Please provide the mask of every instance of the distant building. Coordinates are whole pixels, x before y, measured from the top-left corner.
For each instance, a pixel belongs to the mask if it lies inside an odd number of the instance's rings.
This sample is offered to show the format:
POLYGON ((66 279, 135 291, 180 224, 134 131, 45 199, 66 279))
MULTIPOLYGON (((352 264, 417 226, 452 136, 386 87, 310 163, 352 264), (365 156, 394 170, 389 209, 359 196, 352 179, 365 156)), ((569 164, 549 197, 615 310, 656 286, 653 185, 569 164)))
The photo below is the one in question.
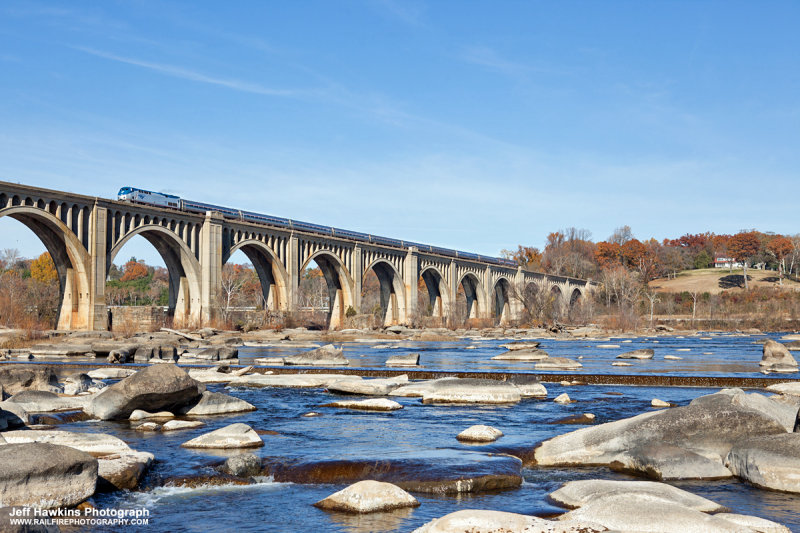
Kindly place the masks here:
POLYGON ((742 268, 744 264, 737 262, 732 258, 720 256, 716 256, 714 260, 714 268, 742 268))

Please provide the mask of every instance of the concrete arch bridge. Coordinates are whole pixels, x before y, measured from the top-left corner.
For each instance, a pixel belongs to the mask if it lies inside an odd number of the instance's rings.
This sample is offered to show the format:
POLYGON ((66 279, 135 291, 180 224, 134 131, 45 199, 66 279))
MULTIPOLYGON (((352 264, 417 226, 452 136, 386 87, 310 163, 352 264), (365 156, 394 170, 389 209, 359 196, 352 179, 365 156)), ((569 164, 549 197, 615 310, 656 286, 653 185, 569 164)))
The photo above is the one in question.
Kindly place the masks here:
POLYGON ((488 258, 456 252, 455 258, 445 250, 362 242, 344 236, 335 236, 224 217, 220 212, 192 213, 174 209, 93 197, 0 181, 0 216, 10 216, 30 228, 52 255, 59 277, 61 300, 56 327, 66 330, 105 330, 109 326, 104 286, 112 263, 123 246, 137 234, 148 240, 160 254, 169 272, 169 308, 176 326, 200 325, 214 320, 220 311, 219 299, 222 267, 237 250, 247 255, 258 275, 268 308, 290 314, 298 310, 298 290, 302 272, 314 261, 324 274, 330 300, 329 328, 341 327, 348 306, 359 312, 362 281, 373 270, 380 283, 380 300, 384 324, 409 324, 424 311, 418 308, 418 284, 422 279, 430 299, 427 310, 444 322, 456 312, 456 300, 464 302, 467 317, 509 323, 520 317, 523 310, 521 294, 528 290, 546 291, 563 310, 577 304, 595 287, 592 282, 528 271, 488 258))

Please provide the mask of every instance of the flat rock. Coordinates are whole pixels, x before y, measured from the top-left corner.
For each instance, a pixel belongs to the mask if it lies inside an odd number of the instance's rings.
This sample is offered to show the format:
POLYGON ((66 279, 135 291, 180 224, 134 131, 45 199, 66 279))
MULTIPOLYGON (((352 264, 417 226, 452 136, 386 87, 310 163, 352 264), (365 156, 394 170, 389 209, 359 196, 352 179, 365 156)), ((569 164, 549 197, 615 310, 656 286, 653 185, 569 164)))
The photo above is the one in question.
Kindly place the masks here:
POLYGON ((248 425, 241 423, 235 423, 200 436, 184 443, 180 446, 187 448, 223 449, 242 448, 250 448, 261 447, 264 445, 263 441, 257 433, 248 425))
POLYGON ((630 366, 634 366, 630 363, 624 362, 614 362, 610 364, 613 366, 617 366, 621 367, 624 366, 626 367, 630 366))
POLYGON ((380 396, 387 395, 393 390, 408 384, 408 377, 406 374, 391 378, 351 380, 352 379, 335 382, 328 386, 327 391, 335 393, 380 396))
POLYGON ((464 378, 463 379, 437 380, 431 384, 431 388, 422 395, 423 403, 478 403, 493 404, 514 403, 520 401, 522 396, 519 389, 512 384, 507 382, 488 379, 464 378))
POLYGON ((321 405, 321 407, 331 407, 370 411, 392 411, 402 409, 402 405, 394 401, 386 399, 369 399, 365 400, 346 400, 333 402, 321 405))
POLYGON ((456 436, 456 440, 468 442, 492 442, 503 436, 503 432, 491 426, 483 425, 473 425, 460 433, 456 436))
POLYGON ((755 437, 741 441, 732 447, 726 459, 726 466, 734 475, 743 479, 754 485, 765 488, 787 492, 800 493, 800 433, 786 433, 788 434, 755 437))
POLYGON ((385 366, 390 367, 398 367, 419 366, 420 353, 409 353, 411 354, 406 354, 390 356, 385 362, 385 366))
POLYGON ((402 489, 390 483, 368 480, 360 481, 341 490, 314 504, 314 506, 326 510, 355 513, 370 513, 410 507, 415 507, 421 505, 415 498, 402 489))
POLYGON ((558 519, 592 523, 617 531, 634 531, 638 533, 650 532, 655 533, 685 533, 689 531, 708 533, 745 533, 743 529, 735 524, 688 507, 647 494, 633 493, 623 495, 615 494, 605 495, 594 498, 577 509, 563 515, 558 519))
POLYGON ((584 366, 580 363, 571 359, 562 357, 549 357, 535 363, 534 368, 538 370, 575 370, 584 366))
POLYGON ((507 381, 518 388, 523 398, 544 398, 547 396, 548 392, 546 388, 535 376, 516 374, 511 374, 507 381))
POLYGON ((256 407, 245 401, 226 394, 204 391, 198 399, 182 407, 178 413, 188 416, 207 416, 244 412, 255 411, 256 407))
POLYGON ((711 480, 728 478, 734 475, 719 460, 706 457, 688 450, 683 449, 676 446, 653 443, 620 454, 609 466, 614 470, 635 474, 657 480, 700 479, 711 480))
POLYGON ((548 358, 549 354, 545 351, 537 348, 532 348, 528 349, 522 349, 510 350, 493 357, 492 360, 499 360, 520 361, 524 362, 529 361, 540 361, 548 358))
POLYGON ((265 475, 271 475, 276 482, 285 482, 311 484, 339 484, 352 483, 366 479, 392 483, 407 491, 440 494, 477 493, 518 487, 522 482, 521 471, 523 463, 520 459, 506 455, 491 455, 466 451, 458 452, 451 450, 428 450, 421 457, 411 452, 404 454, 392 454, 391 459, 380 456, 361 459, 313 460, 300 461, 283 457, 268 458, 263 461, 265 475))
POLYGON ((20 406, 28 412, 33 413, 55 412, 79 409, 83 409, 91 398, 83 396, 75 397, 64 397, 48 391, 27 390, 16 393, 2 404, 14 403, 20 406))
POLYGON ((342 349, 338 348, 331 344, 327 344, 319 348, 284 358, 285 365, 312 366, 328 366, 349 365, 349 361, 344 357, 342 349))
POLYGON ((46 443, 13 443, 0 445, 0 501, 4 507, 15 506, 28 506, 45 508, 72 507, 87 499, 95 493, 98 471, 98 461, 88 453, 70 447, 46 443))
POLYGON ((585 480, 578 480, 565 483, 561 488, 550 494, 549 498, 558 504, 570 509, 579 508, 599 498, 607 495, 624 497, 634 495, 644 495, 653 500, 664 500, 700 512, 709 513, 726 511, 725 507, 705 498, 665 483, 650 481, 585 480))
POLYGON ((160 430, 161 425, 154 422, 145 422, 137 425, 132 428, 138 431, 143 431, 154 432, 160 430))
POLYGON ((136 369, 126 368, 122 368, 106 367, 92 370, 87 373, 88 376, 94 379, 123 379, 136 373, 136 369))
POLYGON ((781 524, 758 517, 731 513, 719 513, 714 516, 745 528, 761 533, 792 533, 789 528, 781 524))
POLYGON ((617 359, 652 359, 654 355, 654 349, 644 348, 646 349, 639 349, 627 352, 616 356, 617 359))
POLYGON ((153 413, 141 410, 135 410, 129 415, 129 420, 134 421, 149 419, 171 419, 175 417, 175 416, 172 412, 164 411, 153 413))
POLYGON ((532 516, 498 511, 464 509, 457 511, 431 521, 413 531, 413 533, 574 533, 593 533, 607 530, 594 525, 569 521, 552 521, 532 516))
POLYGON ((661 400, 657 398, 655 398, 651 400, 651 405, 652 407, 661 408, 671 407, 671 405, 673 405, 668 402, 661 400))
POLYGON ((533 350, 538 349, 541 343, 538 341, 517 341, 513 342, 502 344, 498 347, 505 349, 509 351, 518 351, 533 350))
POLYGON ((767 390, 776 393, 789 395, 800 396, 800 382, 790 382, 788 383, 781 383, 773 385, 766 387, 767 390))
POLYGON ((186 429, 193 429, 205 426, 204 422, 197 421, 175 420, 170 420, 163 424, 160 431, 172 431, 186 429))
POLYGON ((453 378, 447 377, 434 380, 429 380, 417 381, 390 391, 389 396, 408 397, 422 397, 425 393, 433 391, 442 382, 456 380, 460 378, 453 378))
POLYGON ((132 490, 137 488, 142 477, 154 459, 153 453, 132 450, 126 453, 99 458, 98 483, 98 491, 107 492, 119 490, 132 490))
POLYGON ((134 410, 141 409, 149 411, 168 410, 173 411, 189 403, 199 397, 205 389, 205 386, 191 378, 184 370, 173 364, 164 364, 147 367, 115 384, 108 387, 94 397, 85 409, 88 414, 103 420, 127 418, 134 410))

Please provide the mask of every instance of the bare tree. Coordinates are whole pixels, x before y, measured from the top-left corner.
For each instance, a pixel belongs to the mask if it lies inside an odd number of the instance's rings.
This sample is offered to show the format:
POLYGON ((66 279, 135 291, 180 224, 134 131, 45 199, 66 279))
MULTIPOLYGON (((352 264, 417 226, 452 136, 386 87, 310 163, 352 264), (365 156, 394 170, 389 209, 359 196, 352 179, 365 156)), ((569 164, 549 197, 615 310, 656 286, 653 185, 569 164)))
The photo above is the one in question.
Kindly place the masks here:
POLYGON ((644 292, 644 297, 649 301, 650 305, 650 319, 649 319, 651 328, 653 326, 654 318, 654 307, 656 302, 661 302, 657 292, 648 290, 644 292))

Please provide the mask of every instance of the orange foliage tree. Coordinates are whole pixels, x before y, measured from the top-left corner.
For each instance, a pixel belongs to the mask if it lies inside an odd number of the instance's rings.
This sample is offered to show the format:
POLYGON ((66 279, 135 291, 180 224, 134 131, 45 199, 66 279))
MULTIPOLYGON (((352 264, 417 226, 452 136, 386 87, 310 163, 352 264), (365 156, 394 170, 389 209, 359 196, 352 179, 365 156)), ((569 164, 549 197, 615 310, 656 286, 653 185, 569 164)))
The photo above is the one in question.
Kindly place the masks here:
POLYGON ((743 275, 745 283, 745 289, 749 289, 746 270, 749 262, 752 258, 758 254, 761 249, 761 240, 757 231, 749 231, 737 233, 730 238, 728 244, 728 250, 732 257, 743 264, 743 275))
POLYGON ((767 251, 774 256, 778 262, 779 268, 779 284, 782 285, 783 274, 784 270, 784 263, 785 257, 792 253, 793 249, 793 244, 791 240, 783 236, 778 235, 771 239, 767 244, 767 251))
POLYGON ((49 253, 50 252, 45 252, 36 259, 32 261, 30 266, 31 278, 44 284, 48 284, 55 283, 59 277, 54 263, 49 253))
POLYGON ((136 280, 144 278, 149 274, 146 265, 142 262, 136 261, 135 257, 130 259, 123 267, 124 273, 120 280, 124 282, 136 280))

